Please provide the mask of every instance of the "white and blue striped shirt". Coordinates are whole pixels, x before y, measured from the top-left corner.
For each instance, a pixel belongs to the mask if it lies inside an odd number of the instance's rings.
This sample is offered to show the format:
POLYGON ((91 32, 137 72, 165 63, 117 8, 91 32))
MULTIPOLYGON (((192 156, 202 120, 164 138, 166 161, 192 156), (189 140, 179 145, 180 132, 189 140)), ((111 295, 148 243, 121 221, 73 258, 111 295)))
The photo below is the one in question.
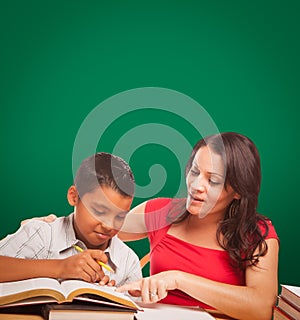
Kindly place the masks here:
MULTIPOLYGON (((0 255, 28 259, 63 259, 78 254, 72 245, 77 245, 86 250, 85 244, 76 238, 73 226, 73 214, 68 215, 70 216, 57 218, 54 222, 48 223, 38 220, 31 220, 19 228, 14 234, 10 234, 0 241, 0 255)), ((141 279, 142 277, 138 256, 124 243, 115 235, 111 240, 109 245, 105 252, 108 257, 108 264, 114 269, 115 273, 111 273, 103 268, 104 273, 109 275, 110 279, 116 281, 116 286, 118 286, 141 279)))

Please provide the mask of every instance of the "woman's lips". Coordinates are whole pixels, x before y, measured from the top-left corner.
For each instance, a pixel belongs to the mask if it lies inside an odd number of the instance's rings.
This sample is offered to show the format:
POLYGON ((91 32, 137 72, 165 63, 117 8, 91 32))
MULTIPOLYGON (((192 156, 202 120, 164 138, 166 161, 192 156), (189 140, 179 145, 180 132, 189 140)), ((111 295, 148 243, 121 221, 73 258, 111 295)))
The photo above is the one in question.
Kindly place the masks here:
POLYGON ((196 197, 190 194, 189 193, 192 202, 194 202, 194 201, 198 203, 202 203, 205 201, 203 199, 196 197))

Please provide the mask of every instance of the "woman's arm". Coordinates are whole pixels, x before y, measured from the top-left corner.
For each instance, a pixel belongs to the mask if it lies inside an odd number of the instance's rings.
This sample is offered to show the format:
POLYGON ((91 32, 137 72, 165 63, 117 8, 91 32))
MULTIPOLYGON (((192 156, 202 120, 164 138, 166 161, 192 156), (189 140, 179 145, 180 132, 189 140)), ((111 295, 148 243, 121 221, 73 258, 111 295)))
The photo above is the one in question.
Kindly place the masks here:
POLYGON ((182 274, 178 280, 178 289, 183 291, 195 298, 214 307, 224 313, 232 317, 240 319, 251 319, 270 320, 272 316, 272 308, 276 301, 277 292, 278 254, 278 242, 275 238, 267 240, 268 248, 268 252, 265 256, 260 258, 259 264, 255 267, 249 267, 246 271, 246 286, 235 286, 219 283, 201 278, 198 282, 195 276, 188 274, 182 274))
POLYGON ((134 295, 137 295, 137 290, 142 297, 144 302, 156 302, 164 298, 169 290, 179 289, 198 300, 215 308, 221 312, 237 319, 252 320, 270 320, 272 316, 272 308, 276 302, 277 290, 278 246, 278 241, 275 239, 267 239, 268 251, 266 255, 261 257, 257 267, 249 267, 246 271, 246 286, 237 286, 221 283, 194 275, 179 271, 166 271, 134 283, 120 287, 117 291, 135 290, 134 295))
POLYGON ((123 241, 130 241, 139 240, 148 237, 147 230, 145 223, 145 209, 147 202, 148 201, 146 201, 133 208, 127 215, 125 219, 124 223, 119 233, 118 232, 118 237, 123 241))

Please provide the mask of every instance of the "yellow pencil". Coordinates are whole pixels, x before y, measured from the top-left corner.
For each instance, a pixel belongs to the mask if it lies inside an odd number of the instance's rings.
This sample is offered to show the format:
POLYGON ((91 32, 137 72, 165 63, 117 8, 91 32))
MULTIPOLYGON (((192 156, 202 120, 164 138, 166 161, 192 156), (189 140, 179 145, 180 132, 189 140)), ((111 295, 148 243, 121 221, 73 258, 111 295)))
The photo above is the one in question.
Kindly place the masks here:
MULTIPOLYGON (((96 262, 107 270, 114 273, 114 270, 109 266, 102 262, 103 261, 96 260, 96 262)), ((80 247, 76 245, 73 245, 74 248, 79 252, 83 252, 84 250, 80 247)))

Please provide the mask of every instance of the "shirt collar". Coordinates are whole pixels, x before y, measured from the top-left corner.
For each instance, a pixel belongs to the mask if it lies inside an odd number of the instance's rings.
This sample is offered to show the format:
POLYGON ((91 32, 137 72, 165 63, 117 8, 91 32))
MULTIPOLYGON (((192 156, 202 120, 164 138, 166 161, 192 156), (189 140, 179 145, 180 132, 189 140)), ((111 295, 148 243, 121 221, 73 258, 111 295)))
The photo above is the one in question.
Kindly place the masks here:
POLYGON ((108 258, 108 263, 116 273, 117 268, 116 261, 116 260, 114 256, 114 249, 115 235, 110 241, 108 246, 104 251, 108 258))
MULTIPOLYGON (((66 217, 63 218, 63 222, 62 229, 64 230, 65 234, 65 241, 58 249, 59 253, 60 253, 73 247, 73 245, 77 244, 79 245, 83 244, 80 240, 76 239, 75 233, 73 225, 74 215, 74 213, 72 213, 66 217)), ((86 248, 84 244, 83 249, 85 249, 86 248)))

